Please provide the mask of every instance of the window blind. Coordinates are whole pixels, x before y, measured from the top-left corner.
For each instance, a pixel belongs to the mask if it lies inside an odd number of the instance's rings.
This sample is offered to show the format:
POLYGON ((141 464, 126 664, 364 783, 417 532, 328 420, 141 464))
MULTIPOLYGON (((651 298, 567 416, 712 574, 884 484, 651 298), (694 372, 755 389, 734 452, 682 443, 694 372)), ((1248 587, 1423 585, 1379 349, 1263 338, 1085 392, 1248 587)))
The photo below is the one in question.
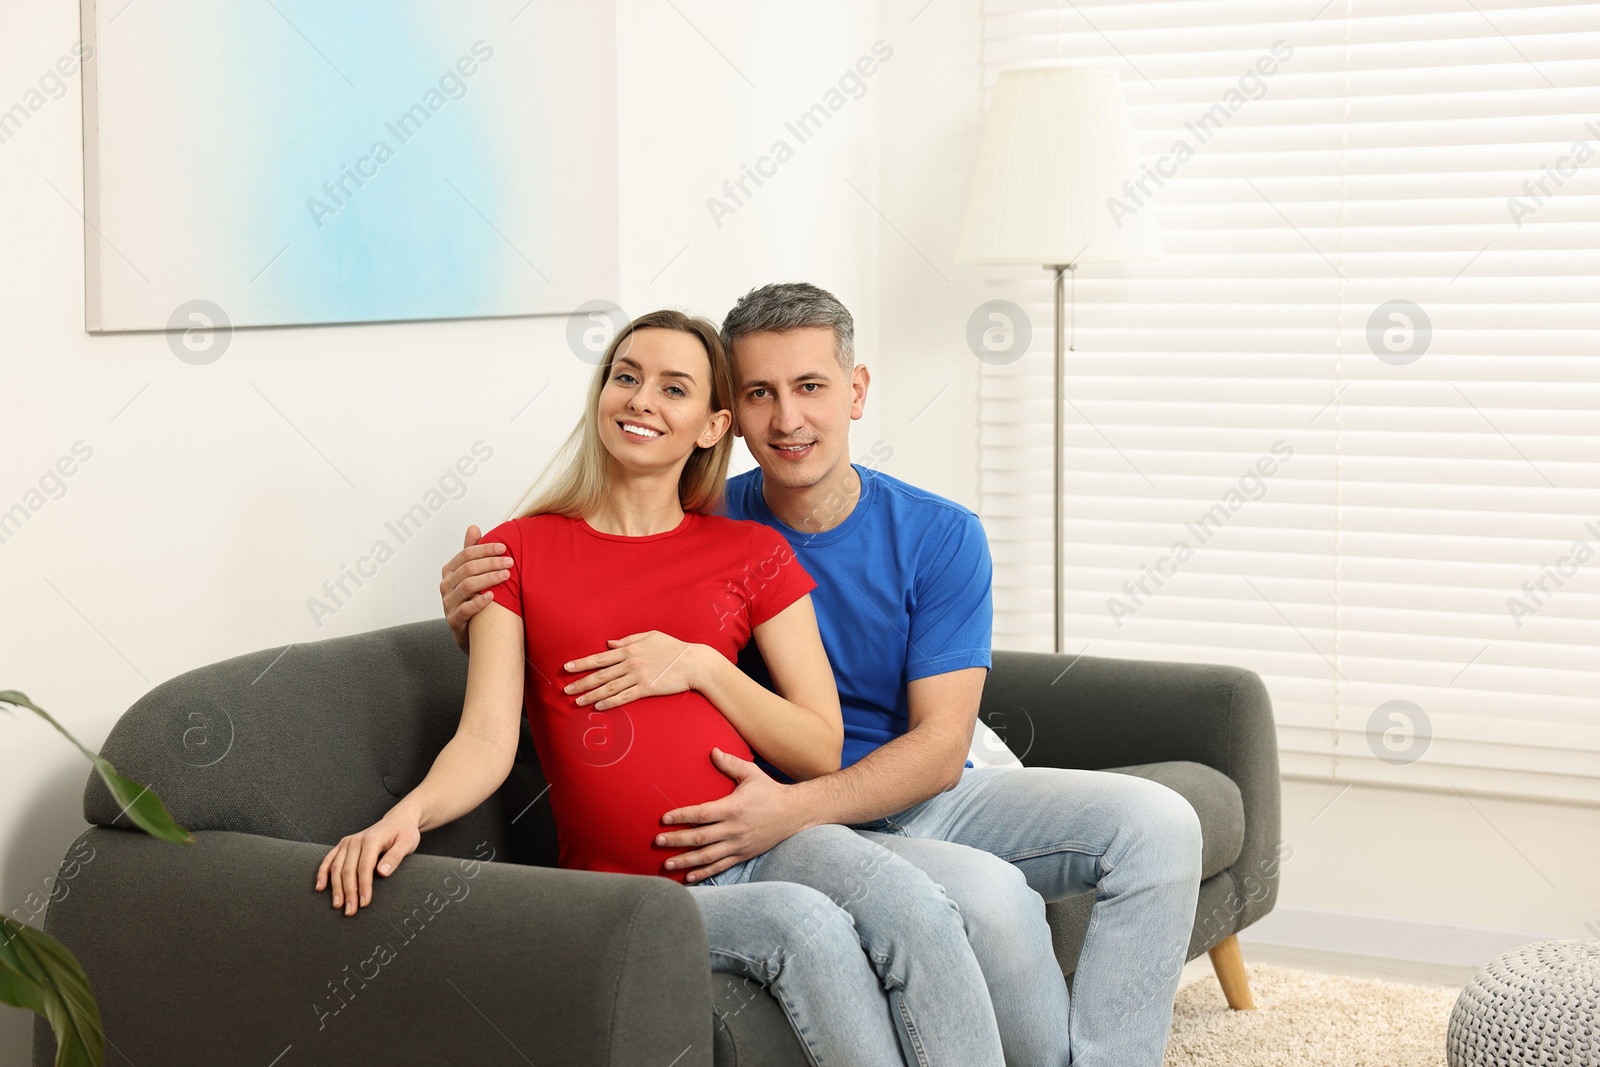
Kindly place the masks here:
MULTIPOLYGON (((984 89, 1008 65, 1084 60, 1118 65, 1145 169, 1116 210, 1154 210, 1167 254, 1160 261, 1080 266, 1066 374, 1066 632, 1069 653, 1236 664, 1260 672, 1273 698, 1285 776, 1600 803, 1600 4, 1483 0, 1308 0, 1304 3, 989 0, 984 9, 984 89)), ((979 369, 980 508, 996 559, 996 647, 1048 650, 1051 639, 1052 286, 1046 270, 986 271, 988 295, 1020 303, 1033 323, 1033 345, 1020 359, 986 361, 979 369)))

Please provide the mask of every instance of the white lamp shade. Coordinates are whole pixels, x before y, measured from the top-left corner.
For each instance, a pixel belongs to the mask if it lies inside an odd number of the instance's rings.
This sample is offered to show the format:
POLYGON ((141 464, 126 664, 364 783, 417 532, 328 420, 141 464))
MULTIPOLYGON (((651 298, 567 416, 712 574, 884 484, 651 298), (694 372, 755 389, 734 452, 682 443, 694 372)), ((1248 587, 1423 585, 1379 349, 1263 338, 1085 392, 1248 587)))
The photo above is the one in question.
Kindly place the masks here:
POLYGON ((994 85, 957 253, 957 262, 979 264, 1068 264, 1149 259, 1164 255, 1148 197, 1130 197, 1123 184, 1140 178, 1140 165, 1120 79, 1116 69, 1102 65, 1061 65, 1003 70, 994 85), (1144 204, 1136 210, 1113 212, 1110 202, 1114 197, 1125 205, 1144 204))

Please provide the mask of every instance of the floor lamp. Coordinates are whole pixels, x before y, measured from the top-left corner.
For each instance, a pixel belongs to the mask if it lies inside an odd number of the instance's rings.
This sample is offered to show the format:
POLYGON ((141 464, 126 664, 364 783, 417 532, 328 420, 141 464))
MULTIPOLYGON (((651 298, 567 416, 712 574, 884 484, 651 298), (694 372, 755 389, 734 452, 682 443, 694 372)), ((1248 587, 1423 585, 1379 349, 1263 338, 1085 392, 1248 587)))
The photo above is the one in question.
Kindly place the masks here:
POLYGON ((1003 70, 994 85, 966 209, 956 262, 972 264, 1041 264, 1055 273, 1054 373, 1053 606, 1054 651, 1064 651, 1064 364, 1069 345, 1065 326, 1066 276, 1083 263, 1145 260, 1163 255, 1148 197, 1163 179, 1142 173, 1117 69, 1103 65, 1057 65, 1003 70))

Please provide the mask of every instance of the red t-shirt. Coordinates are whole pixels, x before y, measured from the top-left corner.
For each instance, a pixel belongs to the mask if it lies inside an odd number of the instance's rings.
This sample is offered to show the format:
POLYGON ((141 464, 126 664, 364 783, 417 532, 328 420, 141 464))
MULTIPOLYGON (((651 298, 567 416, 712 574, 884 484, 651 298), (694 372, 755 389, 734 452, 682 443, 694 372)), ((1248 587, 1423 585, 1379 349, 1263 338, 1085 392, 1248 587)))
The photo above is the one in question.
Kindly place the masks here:
POLYGON ((643 698, 600 712, 561 689, 590 672, 566 672, 562 664, 608 650, 606 641, 654 629, 686 642, 710 645, 732 662, 758 626, 816 587, 782 536, 764 524, 690 512, 675 529, 643 538, 601 533, 582 520, 547 514, 512 519, 483 534, 482 542, 504 542, 513 561, 508 580, 492 588, 494 601, 523 617, 526 641, 525 712, 550 792, 562 867, 683 878, 683 870, 663 871, 664 860, 686 850, 655 847, 661 814, 676 807, 711 801, 731 793, 734 783, 710 762, 712 746, 748 760, 753 754, 743 738, 709 700, 696 691, 643 698))

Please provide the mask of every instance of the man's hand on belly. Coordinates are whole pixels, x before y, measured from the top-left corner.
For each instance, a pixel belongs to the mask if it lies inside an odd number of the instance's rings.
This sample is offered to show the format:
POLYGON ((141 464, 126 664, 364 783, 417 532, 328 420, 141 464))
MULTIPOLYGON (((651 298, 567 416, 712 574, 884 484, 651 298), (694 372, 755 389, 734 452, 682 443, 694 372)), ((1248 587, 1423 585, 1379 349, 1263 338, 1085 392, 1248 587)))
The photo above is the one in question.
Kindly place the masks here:
POLYGON ((661 832, 655 839, 656 846, 693 849, 666 861, 668 869, 687 870, 686 881, 693 884, 766 851, 811 824, 804 814, 796 810, 791 786, 778 783, 755 764, 713 748, 711 758, 716 768, 736 781, 735 790, 728 796, 708 803, 677 808, 666 813, 661 821, 668 824, 692 824, 690 828, 661 832))

